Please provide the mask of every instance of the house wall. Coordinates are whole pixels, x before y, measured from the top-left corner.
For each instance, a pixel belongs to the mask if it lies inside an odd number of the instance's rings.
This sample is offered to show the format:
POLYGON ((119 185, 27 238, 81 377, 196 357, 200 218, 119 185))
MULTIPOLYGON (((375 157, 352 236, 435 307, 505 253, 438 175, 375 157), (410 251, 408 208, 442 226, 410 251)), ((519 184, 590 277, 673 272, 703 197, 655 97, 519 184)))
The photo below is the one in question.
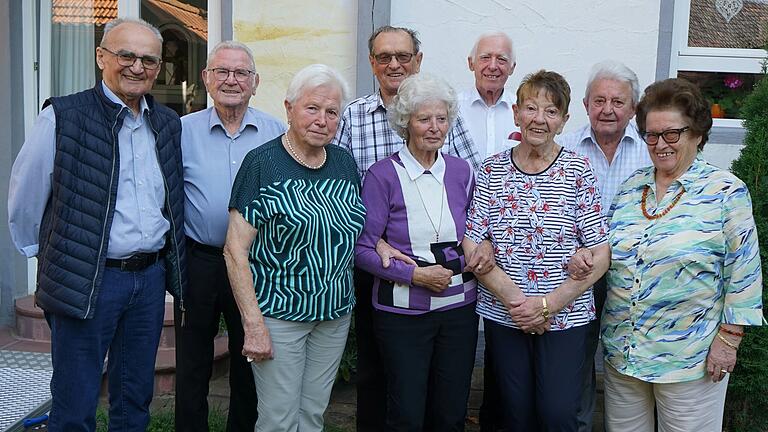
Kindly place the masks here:
MULTIPOLYGON (((21 42, 22 28, 21 20, 13 17, 21 17, 21 2, 0 2, 0 53, 6 53, 0 56, 0 82, 10 84, 0 86, 0 130, 4 132, 0 136, 0 203, 7 203, 10 172, 13 162, 23 141, 24 132, 23 99, 22 46, 21 42)), ((13 319, 13 300, 27 293, 27 260, 18 253, 11 242, 8 224, 7 205, 0 207, 0 325, 9 324, 13 319)))
MULTIPOLYGON (((542 68, 559 72, 567 79, 572 88, 571 115, 565 131, 575 130, 588 122, 582 102, 590 68, 595 63, 605 59, 621 61, 635 71, 642 89, 664 75, 657 75, 657 70, 668 70, 671 47, 669 43, 672 22, 668 17, 675 0, 625 0, 620 2, 608 0, 573 0, 566 2, 530 0, 476 0, 472 2, 453 0, 424 0, 417 2, 405 0, 391 0, 391 25, 410 27, 419 32, 424 54, 422 70, 441 75, 458 90, 473 87, 473 75, 468 69, 466 59, 477 37, 484 32, 499 30, 507 32, 513 40, 517 64, 515 71, 507 83, 508 91, 514 92, 525 75, 542 68)), ((732 159, 738 156, 741 146, 732 144, 732 135, 718 143, 718 137, 724 137, 723 132, 715 134, 703 153, 708 160, 727 169, 732 159)))

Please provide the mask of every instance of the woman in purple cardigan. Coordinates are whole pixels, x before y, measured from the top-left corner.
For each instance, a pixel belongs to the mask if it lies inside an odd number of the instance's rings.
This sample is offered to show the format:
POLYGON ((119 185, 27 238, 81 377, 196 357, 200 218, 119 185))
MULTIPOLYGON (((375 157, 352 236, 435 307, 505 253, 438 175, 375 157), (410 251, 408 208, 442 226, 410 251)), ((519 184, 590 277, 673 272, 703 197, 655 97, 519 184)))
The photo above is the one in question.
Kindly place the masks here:
POLYGON ((375 309, 374 328, 386 371, 388 389, 386 431, 420 431, 426 429, 445 431, 463 431, 477 337, 476 282, 472 274, 463 272, 465 265, 464 255, 460 245, 464 235, 467 211, 474 187, 474 173, 466 161, 440 152, 447 134, 457 117, 458 106, 454 90, 443 80, 427 74, 416 74, 404 80, 388 111, 390 125, 407 143, 401 150, 371 166, 366 175, 362 190, 362 198, 367 210, 364 230, 356 245, 356 265, 375 276, 372 300, 375 309), (415 266, 395 259, 386 269, 374 248, 380 238, 414 260, 415 266))

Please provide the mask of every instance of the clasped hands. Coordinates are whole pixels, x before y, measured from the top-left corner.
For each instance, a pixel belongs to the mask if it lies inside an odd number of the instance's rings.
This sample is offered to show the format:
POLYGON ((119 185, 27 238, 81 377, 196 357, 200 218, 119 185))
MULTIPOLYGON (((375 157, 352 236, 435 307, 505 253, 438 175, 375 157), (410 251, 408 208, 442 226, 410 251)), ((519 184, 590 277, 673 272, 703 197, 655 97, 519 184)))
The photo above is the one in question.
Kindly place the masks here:
POLYGON ((531 334, 538 334, 540 335, 549 330, 551 322, 551 318, 545 318, 543 313, 543 297, 526 296, 504 302, 510 316, 513 320, 523 332, 531 334))

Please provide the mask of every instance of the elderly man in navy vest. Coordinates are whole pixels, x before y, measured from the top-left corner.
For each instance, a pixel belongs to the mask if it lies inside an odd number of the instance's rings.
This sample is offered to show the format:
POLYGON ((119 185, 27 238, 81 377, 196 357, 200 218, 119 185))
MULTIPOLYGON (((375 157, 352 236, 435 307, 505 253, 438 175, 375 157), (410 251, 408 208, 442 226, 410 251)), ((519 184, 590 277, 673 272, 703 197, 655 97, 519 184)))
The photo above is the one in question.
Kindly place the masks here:
POLYGON ((55 432, 95 431, 95 414, 105 359, 108 353, 109 430, 144 431, 149 421, 149 406, 153 392, 155 359, 164 316, 165 288, 183 304, 185 281, 184 202, 180 143, 181 127, 178 115, 149 96, 160 66, 162 37, 157 29, 141 20, 119 19, 107 24, 95 59, 104 79, 91 89, 76 94, 48 99, 13 166, 8 207, 10 228, 15 245, 25 256, 38 258, 38 283, 35 302, 44 310, 51 329, 53 372, 51 383, 52 404, 48 429, 55 432))
POLYGON ((224 316, 229 336, 230 370, 230 403, 228 413, 227 431, 254 431, 257 414, 257 396, 251 367, 242 353, 244 335, 240 314, 229 283, 222 250, 228 226, 228 205, 232 185, 245 155, 254 148, 282 134, 285 130, 284 124, 272 116, 250 107, 249 102, 256 90, 259 80, 251 50, 240 42, 224 41, 212 49, 201 77, 213 102, 213 107, 184 116, 182 138, 185 191, 185 227, 189 264, 189 290, 185 300, 186 313, 176 313, 176 354, 177 364, 175 418, 176 430, 190 432, 208 432, 208 387, 213 365, 214 339, 218 332, 220 316, 224 316))

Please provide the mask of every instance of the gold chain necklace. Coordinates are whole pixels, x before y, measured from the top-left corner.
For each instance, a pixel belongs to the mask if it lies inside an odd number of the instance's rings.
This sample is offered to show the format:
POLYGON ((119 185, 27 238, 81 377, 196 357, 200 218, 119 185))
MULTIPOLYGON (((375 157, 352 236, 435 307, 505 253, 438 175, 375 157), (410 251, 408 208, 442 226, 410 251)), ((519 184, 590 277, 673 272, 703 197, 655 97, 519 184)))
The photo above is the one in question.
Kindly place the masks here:
POLYGON ((421 190, 418 184, 417 180, 414 180, 421 202, 435 234, 435 242, 438 243, 439 241, 439 234, 441 230, 443 215, 444 205, 445 201, 443 197, 445 193, 445 185, 446 184, 442 183, 441 195, 440 198, 441 202, 439 218, 438 224, 436 225, 433 220, 426 204, 421 190))
POLYGON ((307 168, 315 170, 320 169, 325 163, 327 159, 327 152, 324 146, 323 149, 323 158, 321 162, 317 165, 311 165, 305 162, 294 149, 290 140, 288 137, 287 131, 284 135, 284 138, 290 153, 297 162, 301 165, 307 168))
POLYGON ((643 191, 641 201, 641 209, 644 216, 647 220, 653 220, 658 219, 664 216, 671 211, 674 206, 678 203, 682 196, 685 190, 683 189, 675 196, 670 204, 660 212, 655 213, 657 214, 652 215, 647 212, 646 202, 648 194, 650 190, 650 186, 646 185, 643 191))

